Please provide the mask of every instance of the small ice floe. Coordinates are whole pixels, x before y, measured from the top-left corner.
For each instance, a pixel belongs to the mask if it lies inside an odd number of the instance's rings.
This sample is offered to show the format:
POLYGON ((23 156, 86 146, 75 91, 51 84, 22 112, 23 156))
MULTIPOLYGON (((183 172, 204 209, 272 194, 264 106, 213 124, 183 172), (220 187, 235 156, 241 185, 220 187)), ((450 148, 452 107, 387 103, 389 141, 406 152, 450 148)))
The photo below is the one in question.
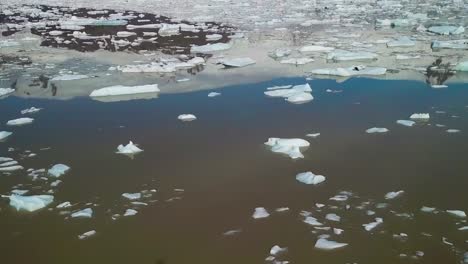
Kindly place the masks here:
POLYGON ((376 67, 368 67, 361 65, 357 65, 359 66, 354 66, 346 68, 330 68, 316 69, 311 71, 312 74, 321 75, 325 75, 338 76, 347 77, 365 75, 373 76, 376 75, 382 75, 386 74, 387 69, 386 68, 376 67))
POLYGON ((244 58, 223 59, 218 62, 226 67, 243 67, 251 65, 256 63, 255 60, 252 59, 247 57, 242 57, 244 58))
POLYGON ((333 213, 330 213, 326 215, 325 218, 326 219, 330 221, 339 222, 341 221, 341 217, 333 213))
POLYGON ((322 175, 316 175, 313 173, 309 171, 307 172, 303 172, 296 175, 296 180, 302 183, 310 185, 316 185, 321 183, 325 181, 326 179, 326 177, 322 175))
POLYGON ((442 243, 446 244, 447 245, 453 246, 454 244, 452 242, 448 241, 449 240, 445 237, 442 237, 442 243))
POLYGON ((410 47, 415 46, 415 41, 411 40, 409 37, 403 36, 396 40, 393 40, 386 43, 388 48, 393 47, 410 47))
POLYGON ((6 167, 14 165, 17 165, 18 163, 17 161, 11 160, 12 161, 8 161, 0 164, 0 167, 6 167))
POLYGON ((142 196, 141 193, 123 193, 122 196, 123 197, 129 200, 136 200, 141 199, 142 196))
POLYGON ((431 213, 435 212, 436 208, 432 207, 422 206, 420 210, 422 212, 427 213, 431 213))
POLYGON ((466 218, 466 213, 464 211, 458 210, 446 210, 447 213, 456 217, 461 218, 466 218))
POLYGON ((257 207, 254 212, 252 216, 252 218, 257 219, 266 218, 270 216, 270 215, 265 208, 261 207, 257 207))
POLYGON ((24 195, 30 191, 28 190, 23 190, 17 189, 13 189, 12 191, 11 189, 11 193, 17 195, 24 195))
POLYGON ((377 54, 369 52, 361 51, 356 51, 354 52, 342 50, 337 50, 332 52, 328 53, 327 58, 327 60, 336 61, 336 62, 341 61, 355 61, 372 60, 376 60, 378 56, 377 54))
POLYGON ((240 229, 236 229, 234 230, 229 230, 223 233, 224 236, 232 236, 237 234, 243 231, 240 229))
POLYGON ((213 53, 213 52, 226 50, 231 48, 231 44, 223 43, 217 43, 213 44, 208 44, 200 46, 192 46, 191 49, 191 53, 213 53))
POLYGON ((330 52, 334 50, 336 48, 332 47, 329 47, 317 45, 307 45, 309 46, 304 46, 299 49, 299 52, 303 53, 312 52, 330 52))
POLYGON ((457 229, 460 231, 468 231, 468 226, 464 226, 457 229))
POLYGON ((206 40, 209 41, 214 41, 218 40, 222 38, 222 35, 218 34, 208 34, 210 35, 206 35, 206 40))
POLYGON ((431 84, 431 88, 439 89, 443 88, 447 88, 448 86, 447 85, 437 84, 431 84))
POLYGON ((316 203, 315 205, 317 208, 321 208, 325 207, 325 204, 316 203))
POLYGON ((59 75, 52 78, 51 81, 66 81, 75 80, 86 79, 90 77, 86 75, 70 74, 66 74, 64 75, 59 75))
POLYGON ((446 132, 449 133, 459 133, 462 131, 458 129, 447 129, 446 132))
POLYGON ((112 86, 107 87, 98 89, 91 92, 90 97, 114 96, 127 95, 135 94, 148 93, 155 93, 160 92, 160 91, 157 84, 149 84, 151 85, 129 86, 124 86, 120 85, 112 86))
POLYGON ((21 114, 31 114, 39 112, 41 109, 42 111, 42 108, 30 107, 32 108, 25 109, 21 111, 21 114))
POLYGON ((263 143, 266 145, 271 147, 271 151, 277 153, 281 153, 289 156, 290 158, 295 159, 300 158, 304 158, 303 154, 301 152, 301 148, 304 148, 310 146, 309 142, 303 139, 297 138, 286 139, 276 138, 269 138, 267 142, 263 143))
POLYGON ((346 243, 341 243, 334 241, 328 240, 325 238, 320 238, 316 241, 315 246, 315 248, 322 250, 333 250, 342 248, 348 246, 348 244, 346 243))
POLYGON ((411 127, 415 124, 415 122, 410 120, 397 120, 396 123, 404 126, 411 127))
POLYGON ((0 88, 0 97, 13 93, 15 90, 11 88, 0 88))
POLYGON ((396 191, 390 192, 385 195, 385 199, 390 200, 390 199, 394 199, 401 196, 404 192, 403 190, 399 190, 401 191, 396 191))
POLYGON ((287 64, 300 65, 304 65, 310 63, 310 62, 314 62, 314 59, 306 57, 301 57, 299 58, 291 58, 283 59, 279 62, 282 64, 287 64))
POLYGON ((221 95, 221 93, 215 92, 210 92, 208 95, 208 97, 213 98, 211 97, 216 97, 221 95))
POLYGON ((68 201, 61 203, 55 207, 58 209, 61 209, 70 207, 73 205, 68 201))
POLYGON ((81 240, 83 240, 95 235, 96 235, 97 232, 95 230, 91 230, 91 231, 86 232, 80 235, 78 235, 78 238, 81 240))
POLYGON ((383 219, 381 218, 375 218, 375 222, 372 222, 367 224, 363 224, 364 229, 367 231, 371 231, 381 224, 383 223, 383 219))
POLYGON ((304 220, 302 221, 305 223, 312 226, 322 226, 323 224, 318 221, 315 217, 310 216, 306 216, 304 220))
POLYGON ((282 207, 275 209, 275 211, 281 213, 282 212, 286 212, 290 210, 289 207, 282 207))
POLYGON ((370 128, 366 130, 366 133, 372 134, 373 133, 385 133, 390 131, 386 128, 372 127, 374 128, 370 128))
POLYGON ((51 182, 50 186, 52 187, 56 187, 61 183, 63 182, 61 180, 57 180, 52 182, 51 182))
POLYGON ((340 235, 345 231, 343 229, 335 228, 333 228, 333 231, 335 235, 340 235))
POLYGON ((427 31, 438 34, 443 35, 455 35, 462 34, 464 31, 465 33, 465 28, 462 26, 453 26, 447 25, 449 26, 432 26, 427 29, 427 31))
POLYGON ((410 119, 417 120, 422 120, 422 121, 430 119, 430 114, 428 113, 415 113, 410 116, 410 119))
POLYGON ((93 214, 93 210, 91 208, 87 208, 73 213, 71 215, 72 218, 91 218, 93 214))
POLYGON ((20 170, 23 170, 24 168, 23 166, 19 165, 12 165, 14 166, 0 167, 0 172, 12 172, 20 170))
POLYGON ((33 118, 29 118, 25 117, 26 118, 20 118, 12 120, 9 120, 6 124, 10 126, 19 126, 29 124, 31 124, 34 120, 33 118))
POLYGON ((460 39, 458 40, 450 40, 444 41, 436 40, 432 42, 431 47, 433 50, 442 49, 468 49, 468 43, 466 39, 460 39))
POLYGON ((405 60, 418 59, 422 56, 418 55, 411 55, 397 54, 396 56, 396 60, 405 60))
POLYGON ((4 140, 13 134, 12 132, 4 131, 0 131, 0 142, 4 140))
POLYGON ((124 214, 123 216, 133 216, 137 214, 139 212, 133 209, 127 209, 124 214))
POLYGON ((48 175, 52 176, 53 177, 57 178, 67 173, 70 169, 70 167, 64 164, 57 164, 53 166, 48 170, 48 175))
POLYGON ((24 211, 32 212, 43 208, 47 206, 51 203, 53 202, 54 198, 52 195, 37 195, 25 196, 13 194, 10 196, 6 196, 4 197, 9 197, 10 201, 10 206, 14 207, 17 211, 26 210, 24 211))
POLYGON ((120 31, 116 33, 117 37, 122 37, 124 38, 136 35, 136 33, 134 32, 122 31, 120 31))
POLYGON ((276 59, 282 58, 290 55, 292 51, 291 49, 285 48, 279 48, 272 52, 271 52, 268 54, 271 58, 276 59))
POLYGON ((131 141, 128 141, 130 142, 126 145, 125 146, 121 144, 117 147, 117 151, 116 153, 120 154, 131 155, 139 153, 143 151, 143 150, 138 147, 131 141))
POLYGON ((320 133, 312 133, 310 134, 306 134, 307 137, 317 138, 318 137, 322 134, 320 133))
POLYGON ((273 246, 270 250, 270 255, 273 256, 277 256, 286 252, 287 252, 287 247, 285 247, 283 248, 277 245, 273 246))
POLYGON ((184 122, 192 121, 197 119, 197 117, 195 115, 191 114, 182 114, 178 116, 178 119, 184 122))
POLYGON ((285 100, 291 103, 295 103, 298 104, 307 102, 313 100, 313 96, 311 94, 312 90, 309 84, 307 82, 306 84, 293 86, 292 88, 277 89, 271 90, 264 92, 265 95, 272 97, 280 97, 285 98, 285 100))
POLYGON ((188 78, 184 78, 182 79, 177 79, 176 81, 179 83, 183 82, 187 82, 191 80, 188 78))

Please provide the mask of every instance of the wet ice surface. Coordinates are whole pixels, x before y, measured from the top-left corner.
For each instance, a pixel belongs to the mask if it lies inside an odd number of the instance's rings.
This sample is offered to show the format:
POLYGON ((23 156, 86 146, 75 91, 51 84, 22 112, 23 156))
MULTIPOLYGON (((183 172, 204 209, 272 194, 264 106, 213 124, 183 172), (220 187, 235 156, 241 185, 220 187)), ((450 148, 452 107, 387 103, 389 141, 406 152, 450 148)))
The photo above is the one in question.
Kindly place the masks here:
MULTIPOLYGON (((0 194, 5 195, 52 195, 54 201, 33 212, 17 211, 4 196, 0 204, 0 229, 2 233, 3 260, 25 262, 31 259, 16 250, 18 245, 33 246, 40 251, 34 255, 53 263, 70 261, 69 255, 75 256, 71 263, 85 263, 91 254, 104 262, 109 259, 118 264, 130 260, 144 263, 164 259, 177 263, 193 262, 218 263, 221 258, 227 263, 261 263, 271 256, 277 261, 331 263, 354 263, 461 262, 466 251, 466 176, 467 167, 465 157, 468 106, 466 84, 454 84, 443 90, 435 90, 420 82, 354 79, 341 83, 329 80, 294 78, 218 89, 222 96, 209 98, 206 91, 181 94, 163 94, 157 99, 102 103, 86 96, 66 101, 22 98, 13 96, 2 99, 0 106, 0 129, 15 133, 0 144, 0 194), (266 97, 264 92, 307 83, 313 88, 314 101, 297 105, 266 97), (271 147, 263 144, 271 135, 282 139, 305 138, 309 149, 301 149, 302 160, 271 152, 271 147), (6 126, 6 122, 19 117, 21 111, 32 106, 44 109, 34 114, 35 122, 26 126, 6 126), (133 159, 115 154, 117 146, 126 147, 130 139, 145 151, 133 159), (62 183, 52 186, 56 179, 47 173, 57 163, 72 168, 59 178, 62 183), (416 120, 410 129, 395 121, 405 120, 415 113, 428 113, 430 120, 416 120), (200 117, 196 122, 182 123, 176 118, 179 114, 191 112, 200 117), (365 129, 383 126, 392 132, 381 135, 368 135, 365 129), (22 170, 1 170, 13 166, 23 166, 22 170), (311 185, 304 184, 296 179, 300 172, 309 172, 298 178, 311 185), (460 129, 459 133, 448 134, 446 129, 460 129), (316 138, 304 136, 316 132, 322 133, 316 138), (115 253, 116 248, 127 254, 128 258, 115 253), (56 231, 56 236, 47 235, 52 229, 56 231), (319 174, 326 175, 326 181, 322 182, 319 174), (48 243, 37 245, 37 238, 48 243), (329 94, 328 89, 343 91, 329 94)), ((295 146, 284 144, 276 148, 290 151, 295 146)), ((64 171, 61 165, 55 171, 64 171)))

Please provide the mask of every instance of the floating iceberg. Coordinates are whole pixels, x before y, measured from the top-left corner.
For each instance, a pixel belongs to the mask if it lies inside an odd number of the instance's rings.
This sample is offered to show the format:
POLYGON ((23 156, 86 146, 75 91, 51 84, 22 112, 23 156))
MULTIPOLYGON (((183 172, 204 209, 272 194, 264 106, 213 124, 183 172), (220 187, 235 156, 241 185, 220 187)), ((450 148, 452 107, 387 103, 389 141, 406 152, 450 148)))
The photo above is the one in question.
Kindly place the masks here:
POLYGON ((142 193, 123 193, 122 196, 123 197, 129 200, 136 200, 140 199, 142 195, 140 194, 142 193))
POLYGON ((19 165, 13 165, 15 166, 4 167, 0 167, 0 172, 11 172, 15 171, 22 170, 25 168, 19 165))
POLYGON ((325 181, 326 179, 326 177, 321 175, 316 175, 309 171, 307 172, 300 173, 296 175, 296 180, 302 183, 312 185, 316 185, 321 183, 325 181))
POLYGON ((383 75, 387 72, 386 68, 376 67, 368 67, 361 65, 357 66, 353 66, 348 68, 330 68, 316 69, 311 71, 312 74, 320 75, 324 75, 339 76, 346 77, 364 75, 368 75, 372 76, 377 75, 383 75))
POLYGON ((246 57, 243 58, 225 59, 220 60, 219 63, 223 64, 226 67, 243 67, 257 63, 253 59, 246 57))
POLYGON ((433 207, 422 206, 424 207, 421 207, 420 211, 423 212, 427 213, 431 213, 435 211, 437 209, 433 207))
POLYGON ((197 119, 197 117, 195 115, 191 114, 182 114, 178 116, 178 119, 185 122, 188 121, 192 121, 197 119))
POLYGON ((252 216, 255 219, 265 218, 269 217, 270 214, 269 214, 265 208, 261 207, 257 207, 254 212, 252 216))
POLYGON ((466 29, 462 26, 432 26, 428 28, 427 31, 438 34, 443 35, 455 35, 462 34, 465 30, 466 29))
POLYGON ((149 93, 153 93, 160 92, 160 91, 157 84, 150 84, 152 85, 130 86, 125 86, 119 85, 107 87, 95 90, 90 94, 91 97, 110 96, 128 95, 132 94, 149 93))
POLYGON ((137 214, 139 212, 133 209, 127 209, 124 214, 123 216, 133 216, 137 214))
POLYGON ((326 215, 325 218, 330 221, 339 222, 341 221, 341 217, 333 213, 330 213, 326 215))
POLYGON ((0 141, 6 140, 5 139, 13 134, 12 132, 4 131, 0 131, 0 141))
POLYGON ((464 61, 459 63, 455 66, 454 70, 459 71, 461 71, 468 72, 468 61, 464 61))
POLYGON ((56 206, 56 208, 61 209, 71 207, 72 205, 70 202, 66 201, 67 202, 60 203, 60 204, 56 206))
POLYGON ((89 78, 89 76, 85 75, 81 75, 65 74, 66 75, 61 75, 53 77, 51 80, 52 81, 63 81, 76 80, 89 78))
POLYGON ((81 240, 86 239, 92 236, 96 235, 97 232, 95 230, 91 230, 91 231, 86 232, 78 236, 79 239, 81 240))
POLYGON ((314 52, 329 52, 334 50, 335 49, 334 47, 330 47, 315 45, 307 45, 309 46, 304 46, 299 49, 299 50, 301 53, 314 52))
POLYGON ((48 174, 53 177, 55 177, 57 178, 67 173, 70 169, 70 167, 64 164, 57 164, 48 170, 48 174))
POLYGON ((306 216, 304 220, 302 221, 305 223, 312 226, 322 226, 323 224, 319 222, 318 221, 317 219, 311 216, 306 216))
POLYGON ((93 214, 93 210, 91 208, 87 208, 73 213, 71 215, 72 218, 91 218, 93 214))
POLYGON ((128 141, 130 142, 126 145, 125 146, 121 144, 117 147, 117 153, 120 154, 136 154, 143 151, 143 150, 139 148, 131 141, 128 141))
POLYGON ((208 95, 208 97, 216 97, 221 95, 221 93, 215 92, 210 92, 208 95))
POLYGON ((314 61, 314 59, 305 57, 301 57, 303 58, 292 58, 284 59, 279 62, 282 64, 287 64, 302 65, 307 64, 314 61))
POLYGON ((415 123, 414 121, 408 120, 397 120, 396 123, 404 126, 412 127, 415 123))
POLYGON ((16 90, 9 88, 0 88, 0 97, 7 95, 14 92, 16 90))
POLYGON ((385 199, 389 200, 390 199, 394 199, 402 195, 405 192, 402 190, 394 192, 390 192, 385 195, 385 199))
POLYGON ((462 39, 460 40, 452 40, 442 41, 436 40, 432 42, 431 47, 433 49, 468 49, 468 39, 462 39))
POLYGON ((211 53, 213 52, 226 50, 231 48, 231 45, 226 43, 217 43, 213 44, 208 44, 200 46, 192 46, 191 49, 191 53, 211 53))
POLYGON ((318 137, 322 134, 320 133, 309 133, 311 134, 306 134, 307 137, 317 138, 318 137))
POLYGON ((454 216, 461 218, 466 218, 466 213, 464 211, 458 210, 446 210, 446 212, 454 216))
POLYGON ((315 246, 315 248, 323 250, 330 250, 339 249, 348 246, 348 244, 346 243, 341 243, 334 241, 328 240, 325 238, 320 238, 316 241, 315 246))
POLYGON ((312 89, 311 89, 309 84, 307 82, 306 84, 293 86, 292 88, 268 90, 269 91, 264 92, 265 95, 272 97, 281 97, 286 98, 285 100, 289 102, 298 104, 299 103, 304 103, 313 100, 313 96, 311 95, 312 89))
POLYGON ((14 195, 9 196, 10 202, 10 206, 14 207, 17 211, 24 210, 30 212, 32 212, 43 208, 47 206, 54 201, 54 197, 50 195, 36 195, 26 196, 16 195, 12 194, 14 195))
POLYGON ((417 120, 426 120, 430 119, 430 114, 428 113, 415 113, 410 116, 410 119, 417 120))
POLYGON ((447 129, 446 132, 449 133, 459 133, 462 131, 458 129, 447 129))
POLYGON ((287 248, 285 247, 283 248, 277 245, 276 245, 272 247, 270 251, 270 255, 272 256, 276 256, 287 251, 287 248))
POLYGON ((366 133, 370 133, 368 134, 375 133, 385 133, 390 131, 386 128, 382 128, 374 127, 372 128, 370 128, 366 130, 366 133))
POLYGON ((408 37, 401 37, 401 38, 387 42, 387 47, 410 47, 415 46, 415 42, 413 41, 408 37))
POLYGON ((32 118, 17 118, 19 119, 10 120, 6 123, 7 125, 12 126, 19 126, 29 124, 30 124, 35 120, 32 118))
POLYGON ((383 223, 383 219, 381 218, 375 218, 375 222, 372 222, 367 224, 363 224, 364 229, 367 231, 371 231, 377 227, 379 225, 383 223))
POLYGON ((354 51, 356 52, 342 50, 339 50, 328 53, 327 58, 327 60, 338 61, 355 61, 372 60, 376 60, 378 56, 377 54, 369 52, 359 51, 354 51))
POLYGON ((264 144, 271 147, 271 151, 277 153, 281 153, 289 156, 290 158, 295 159, 300 158, 304 158, 300 148, 304 148, 310 146, 309 142, 303 139, 297 138, 286 139, 276 138, 269 138, 267 142, 264 144))
POLYGON ((40 111, 41 109, 42 111, 42 108, 30 107, 32 108, 25 109, 21 111, 21 114, 32 114, 40 111))

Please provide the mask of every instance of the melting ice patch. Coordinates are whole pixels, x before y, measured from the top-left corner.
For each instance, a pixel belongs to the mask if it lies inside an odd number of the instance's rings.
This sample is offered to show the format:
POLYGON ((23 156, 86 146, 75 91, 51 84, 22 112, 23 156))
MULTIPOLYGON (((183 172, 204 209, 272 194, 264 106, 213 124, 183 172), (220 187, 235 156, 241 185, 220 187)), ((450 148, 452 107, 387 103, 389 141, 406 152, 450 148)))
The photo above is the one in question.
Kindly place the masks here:
POLYGON ((345 243, 341 243, 334 241, 328 240, 325 238, 320 238, 316 241, 315 246, 315 248, 323 250, 330 250, 339 249, 347 246, 349 244, 345 243))
POLYGON ((253 212, 252 218, 257 219, 265 218, 269 217, 270 214, 268 212, 265 208, 261 207, 257 207, 256 209, 255 207, 254 214, 253 212))
POLYGON ((178 119, 185 122, 190 121, 196 120, 198 118, 195 115, 191 114, 182 114, 178 116, 178 119))
POLYGON ((96 235, 97 232, 95 230, 91 230, 91 231, 86 232, 78 236, 79 239, 81 240, 86 239, 92 236, 96 235))
POLYGON ((428 113, 415 113, 410 116, 410 119, 417 120, 426 120, 430 119, 430 114, 428 113))
POLYGON ((373 133, 385 133, 390 131, 386 128, 384 128, 372 127, 374 128, 370 128, 366 130, 366 133, 372 134, 373 133))
POLYGON ((398 191, 390 192, 385 195, 385 199, 389 200, 390 199, 394 199, 400 197, 404 192, 405 191, 402 190, 398 191))
POLYGON ((454 216, 461 218, 466 218, 466 213, 464 211, 458 210, 446 210, 447 213, 454 216))
POLYGON ((381 224, 383 223, 383 219, 381 218, 375 218, 375 222, 372 222, 367 224, 363 224, 364 229, 367 231, 371 231, 381 224))
POLYGON ((316 69, 311 71, 312 74, 320 75, 324 75, 339 76, 346 77, 364 75, 370 75, 368 76, 377 75, 383 75, 385 74, 387 70, 386 68, 376 67, 368 67, 361 65, 357 65, 359 66, 354 66, 346 68, 330 68, 316 69))
POLYGON ((316 185, 321 183, 325 181, 326 179, 326 177, 322 175, 316 175, 309 171, 307 172, 300 173, 296 175, 296 180, 300 182, 305 184, 309 184, 316 185))
POLYGON ((410 127, 414 125, 415 123, 414 121, 408 120, 397 120, 396 123, 404 126, 410 127))
POLYGON ((141 193, 123 193, 122 196, 123 197, 129 200, 137 200, 141 198, 141 193))
POLYGON ((38 195, 24 196, 18 195, 12 194, 14 195, 9 196, 10 202, 10 206, 14 207, 17 211, 24 210, 30 212, 32 212, 43 208, 47 206, 54 201, 54 197, 50 195, 38 195))
POLYGON ((113 96, 127 95, 145 93, 153 93, 160 92, 160 91, 157 84, 150 84, 152 85, 130 86, 125 86, 119 85, 107 87, 95 90, 89 95, 92 97, 113 96))
POLYGON ((272 256, 276 256, 287 251, 287 247, 285 247, 283 248, 277 245, 273 246, 270 250, 270 255, 272 256))
POLYGON ((221 93, 215 92, 210 92, 208 95, 208 97, 213 98, 211 97, 216 97, 221 95, 221 93))
POLYGON ((14 92, 15 90, 11 88, 0 88, 0 97, 7 95, 14 92))
POLYGON ((31 114, 39 112, 41 109, 42 111, 42 108, 30 107, 32 108, 25 109, 21 111, 21 114, 31 114))
POLYGON ((139 212, 133 209, 127 209, 124 214, 123 216, 133 216, 137 214, 139 212))
POLYGON ((51 80, 52 81, 63 81, 76 80, 90 78, 86 75, 80 75, 64 74, 66 75, 61 75, 53 77, 51 80))
POLYGON ((73 213, 71 215, 72 218, 91 218, 93 214, 93 210, 91 208, 87 208, 73 213))
POLYGON ((313 96, 311 94, 312 90, 309 84, 307 82, 306 84, 293 86, 292 88, 282 88, 265 91, 264 94, 271 97, 280 97, 285 98, 286 101, 293 103, 299 104, 300 103, 304 103, 313 100, 313 96))
POLYGON ((4 131, 0 131, 0 141, 3 141, 4 140, 13 134, 12 132, 4 131))
POLYGON ((301 148, 304 148, 310 146, 309 142, 303 139, 297 138, 286 139, 276 138, 269 138, 267 142, 264 144, 271 147, 271 151, 277 153, 281 153, 289 156, 290 158, 295 159, 300 158, 304 158, 303 154, 301 152, 301 148))
POLYGON ((142 152, 143 150, 139 148, 131 141, 128 141, 130 142, 126 145, 125 146, 121 144, 117 147, 117 151, 116 153, 120 154, 124 154, 129 155, 136 154, 142 152))
POLYGON ((29 124, 31 124, 34 120, 33 118, 29 118, 25 117, 26 118, 20 118, 12 120, 9 120, 6 124, 10 126, 19 126, 29 124))
POLYGON ((243 67, 257 63, 253 59, 246 57, 242 57, 244 58, 223 59, 218 62, 226 67, 243 67))
POLYGON ((214 44, 208 44, 200 46, 192 46, 191 49, 191 53, 211 53, 213 52, 226 50, 231 48, 231 44, 223 43, 218 43, 214 44))
POLYGON ((49 175, 57 178, 67 173, 70 169, 70 167, 64 164, 57 164, 53 166, 48 170, 48 173, 49 175))

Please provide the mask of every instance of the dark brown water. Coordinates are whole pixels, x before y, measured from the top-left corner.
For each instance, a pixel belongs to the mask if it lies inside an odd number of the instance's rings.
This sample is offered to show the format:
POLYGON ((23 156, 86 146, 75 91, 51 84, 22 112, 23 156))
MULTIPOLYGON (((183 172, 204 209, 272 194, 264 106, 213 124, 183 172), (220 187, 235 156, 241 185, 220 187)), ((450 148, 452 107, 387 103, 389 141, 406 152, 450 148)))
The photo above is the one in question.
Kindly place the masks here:
MULTIPOLYGON (((315 99, 308 104, 292 105, 280 99, 266 98, 262 93, 268 86, 303 83, 304 79, 280 79, 265 83, 223 88, 220 97, 208 98, 206 92, 171 95, 161 95, 158 99, 103 103, 86 98, 79 98, 67 101, 24 99, 9 97, 0 101, 0 129, 15 132, 6 142, 0 143, 0 155, 15 158, 26 168, 48 168, 55 163, 64 163, 72 168, 54 194, 55 202, 48 208, 54 208, 59 202, 68 201, 75 205, 71 210, 84 209, 88 202, 96 204, 93 219, 68 219, 56 209, 27 213, 15 212, 4 198, 0 205, 0 263, 205 263, 264 263, 272 245, 288 246, 288 252, 280 258, 295 263, 460 263, 467 248, 468 231, 458 231, 464 221, 445 214, 423 214, 418 211, 422 205, 435 207, 442 211, 449 209, 468 210, 466 190, 468 185, 467 138, 468 91, 465 84, 450 85, 448 89, 435 90, 420 82, 390 81, 355 79, 340 84, 324 80, 310 81, 315 99), (297 137, 309 140, 311 145, 304 153, 305 159, 295 160, 271 152, 263 144, 270 137, 297 137), (113 221, 110 215, 123 212, 130 206, 120 195, 125 192, 136 192, 155 188, 159 191, 149 200, 158 200, 138 209, 138 215, 113 221), (20 116, 19 111, 30 106, 43 107, 42 111, 34 115, 35 121, 32 125, 12 128, 4 125, 6 121, 20 116), (325 231, 313 232, 313 228, 302 222, 301 210, 306 210, 327 226, 342 228, 345 232, 339 236, 325 231), (319 234, 332 234, 331 240, 349 243, 345 249, 326 252, 313 249, 319 234), (427 112, 431 114, 430 122, 409 128, 395 124, 396 119, 406 119, 414 112, 427 112), (310 171, 327 176, 326 182, 318 186, 303 185, 295 180, 296 173, 310 171), (130 140, 138 144, 145 151, 132 159, 114 153, 117 146, 130 140), (345 204, 327 200, 341 191, 351 191, 354 195, 345 204), (251 218, 254 207, 266 207, 271 214, 269 218, 257 220, 251 218), (364 231, 361 225, 374 221, 375 217, 384 217, 384 224, 371 232, 364 231), (390 132, 382 135, 366 134, 365 130, 373 126, 389 128, 390 132), (401 198, 385 202, 384 195, 389 191, 405 190, 401 198), (199 119, 183 124, 176 117, 183 113, 194 113, 199 119), (335 213, 343 217, 340 223, 327 222, 323 217, 328 213, 335 213), (86 240, 79 240, 76 236, 92 229, 97 230, 97 235, 86 240), (366 216, 365 210, 356 209, 364 202, 370 202, 366 208, 376 211, 376 216, 366 216), (407 233, 409 238, 405 243, 392 238, 392 234, 407 233), (19 159, 26 149, 37 153, 38 157, 19 159), (223 236, 224 231, 242 229, 236 236, 223 236), (315 139, 306 138, 304 134, 320 132, 321 136, 315 139), (376 203, 388 202, 388 208, 376 210, 376 203), (449 128, 461 129, 462 133, 450 134, 444 131, 449 128), (290 212, 276 213, 274 208, 289 207, 290 212), (325 93, 326 89, 343 89, 342 93, 325 93), (318 212, 314 203, 322 203, 328 205, 318 212), (425 256, 413 260, 416 251, 423 251, 425 256), (442 237, 446 237, 454 246, 442 243, 442 237), (398 213, 412 214, 410 218, 400 217, 398 213), (13 152, 6 151, 10 147, 16 148, 13 152), (445 129, 434 125, 445 124, 445 129)), ((30 193, 43 193, 49 189, 47 185, 31 181, 23 171, 9 176, 0 175, 0 192, 5 195, 18 183, 27 184, 19 189, 35 189, 30 193)))

